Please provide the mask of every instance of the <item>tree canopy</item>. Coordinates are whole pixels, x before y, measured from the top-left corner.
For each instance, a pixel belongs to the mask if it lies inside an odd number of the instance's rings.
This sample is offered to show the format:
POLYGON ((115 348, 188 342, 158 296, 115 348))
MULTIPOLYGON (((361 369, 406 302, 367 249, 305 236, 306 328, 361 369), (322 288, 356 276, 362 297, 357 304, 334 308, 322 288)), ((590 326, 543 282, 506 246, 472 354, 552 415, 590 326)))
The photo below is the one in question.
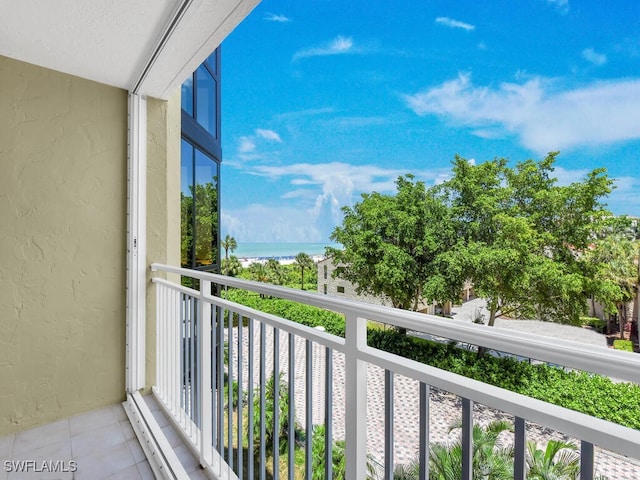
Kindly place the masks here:
POLYGON ((356 285, 357 291, 388 296, 395 307, 415 310, 420 300, 432 301, 456 300, 465 279, 471 281, 477 294, 487 300, 491 326, 499 315, 573 323, 583 314, 588 296, 594 294, 597 284, 592 280, 595 269, 588 264, 585 254, 611 215, 602 201, 613 189, 604 169, 595 169, 582 180, 561 186, 553 175, 557 153, 551 153, 540 161, 526 160, 510 168, 506 159, 495 159, 477 165, 458 156, 453 160, 452 177, 443 183, 429 188, 409 175, 398 177, 396 195, 362 194, 362 200, 351 207, 344 207, 344 222, 334 230, 331 239, 343 245, 343 249, 327 249, 335 263, 345 266, 337 274, 356 285))
POLYGON ((452 246, 455 239, 454 232, 447 206, 436 197, 435 189, 427 189, 424 182, 415 181, 412 175, 398 177, 396 183, 397 195, 384 195, 376 192, 362 195, 363 200, 352 207, 343 208, 344 218, 342 226, 337 226, 331 236, 332 240, 343 245, 344 249, 328 248, 327 255, 332 257, 335 265, 344 265, 344 268, 336 270, 341 277, 354 283, 357 292, 388 296, 394 307, 416 310, 422 297, 430 300, 447 298, 453 295, 452 282, 446 282, 439 273, 438 264, 439 256, 452 246))

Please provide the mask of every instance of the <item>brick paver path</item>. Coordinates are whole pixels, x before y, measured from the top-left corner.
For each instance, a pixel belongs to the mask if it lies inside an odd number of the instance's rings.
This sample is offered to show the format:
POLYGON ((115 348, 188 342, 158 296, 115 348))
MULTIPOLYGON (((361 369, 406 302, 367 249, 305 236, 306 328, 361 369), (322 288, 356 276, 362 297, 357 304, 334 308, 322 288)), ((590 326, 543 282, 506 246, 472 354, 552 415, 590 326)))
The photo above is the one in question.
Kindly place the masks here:
MULTIPOLYGON (((394 463, 405 463, 414 459, 417 455, 419 434, 418 428, 419 408, 418 382, 405 377, 395 375, 394 384, 395 413, 394 418, 394 463)), ((367 425, 368 450, 373 459, 381 465, 384 461, 384 371, 377 366, 368 365, 368 392, 367 425)), ((449 433, 449 428, 461 415, 460 397, 445 392, 432 391, 430 395, 430 442, 447 442, 456 438, 456 432, 449 433)), ((628 459, 596 448, 596 473, 605 475, 611 480, 640 480, 640 461, 628 459)), ((332 420, 334 439, 344 439, 344 388, 345 382, 344 355, 333 351, 333 411, 332 420)), ((324 424, 325 371, 325 347, 313 343, 312 396, 313 424, 324 424)), ((295 410, 298 421, 304 426, 305 419, 305 340, 296 336, 295 345, 295 410)), ((527 423, 527 439, 536 441, 541 449, 550 438, 570 440, 555 431, 527 423)), ((477 404, 474 407, 474 421, 484 426, 495 419, 513 420, 513 417, 477 404)), ((288 334, 281 331, 279 339, 279 356, 280 370, 288 379, 288 334)), ((266 371, 269 376, 273 370, 273 328, 266 327, 266 371)), ((253 373, 253 382, 257 385, 259 381, 259 327, 256 321, 254 351, 256 366, 253 373)), ((243 362, 247 361, 248 343, 248 331, 246 326, 243 330, 243 362)), ((245 363, 243 367, 243 383, 245 390, 248 380, 248 370, 245 363)), ((234 348, 233 362, 237 365, 237 348, 234 348)), ((237 329, 234 329, 234 342, 237 342, 237 329)), ((510 441, 509 434, 505 433, 505 441, 510 441)))

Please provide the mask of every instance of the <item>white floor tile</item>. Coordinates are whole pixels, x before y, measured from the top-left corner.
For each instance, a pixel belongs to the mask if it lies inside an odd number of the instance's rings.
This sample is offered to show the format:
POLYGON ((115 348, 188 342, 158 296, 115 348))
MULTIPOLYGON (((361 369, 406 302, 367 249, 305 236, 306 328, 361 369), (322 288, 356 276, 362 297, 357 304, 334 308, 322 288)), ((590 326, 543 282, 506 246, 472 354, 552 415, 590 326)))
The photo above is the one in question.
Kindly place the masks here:
POLYGON ((120 444, 124 444, 126 440, 118 422, 116 422, 105 426, 80 433, 71 437, 71 446, 74 457, 79 458, 86 456, 94 452, 120 444))
POLYGON ((141 475, 136 465, 132 465, 119 472, 117 472, 107 478, 111 480, 141 480, 141 475))
MULTIPOLYGON (((10 458, 15 435, 7 435, 0 438, 0 459, 4 460, 10 458)), ((1 474, 0 478, 2 478, 1 474)))
POLYGON ((152 470, 147 461, 137 463, 136 467, 137 467, 140 474, 142 480, 155 480, 155 477, 152 470))
POLYGON ((99 410, 96 410, 72 417, 69 420, 69 432, 72 437, 80 433, 84 432, 116 423, 119 421, 111 407, 107 407, 99 410))
POLYGON ((187 472, 191 472, 200 469, 199 463, 192 454, 188 447, 183 444, 173 449, 176 455, 177 455, 184 468, 187 472))
POLYGON ((146 459, 144 452, 137 439, 127 440, 127 443, 131 452, 135 462, 138 463, 146 459))
POLYGON ((108 448, 101 449, 93 452, 87 456, 78 458, 78 471, 75 473, 74 480, 97 480, 106 478, 135 464, 133 457, 126 443, 122 442, 108 448))
POLYGON ((165 436, 171 447, 175 448, 183 443, 182 439, 170 424, 166 426, 161 429, 165 436))
POLYGON ((161 410, 154 410, 153 409, 152 414, 156 420, 156 421, 161 428, 164 427, 169 424, 169 421, 161 410))
POLYGON ((55 422, 21 432, 17 433, 14 439, 12 455, 17 456, 21 455, 26 452, 32 451, 49 444, 64 442, 68 442, 69 436, 69 426, 67 420, 61 420, 55 422))
POLYGON ((119 421, 127 420, 127 415, 122 404, 116 404, 111 407, 112 410, 114 414, 118 420, 119 421))
POLYGON ((131 425, 128 420, 124 420, 119 422, 120 428, 122 432, 125 439, 128 440, 135 438, 135 433, 131 425))

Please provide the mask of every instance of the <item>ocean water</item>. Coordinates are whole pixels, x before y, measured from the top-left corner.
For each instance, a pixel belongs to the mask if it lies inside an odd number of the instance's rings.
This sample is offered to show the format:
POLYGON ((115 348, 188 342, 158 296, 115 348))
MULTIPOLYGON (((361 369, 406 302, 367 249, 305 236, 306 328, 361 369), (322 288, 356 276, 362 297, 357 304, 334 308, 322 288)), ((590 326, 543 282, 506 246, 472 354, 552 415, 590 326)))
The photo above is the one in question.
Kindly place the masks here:
MULTIPOLYGON (((326 246, 338 247, 338 245, 327 243, 250 243, 238 242, 238 246, 233 253, 229 252, 229 256, 232 254, 239 258, 274 258, 283 259, 295 257, 299 253, 303 252, 311 256, 324 256, 326 246)), ((225 254, 224 249, 221 249, 221 259, 225 254)))

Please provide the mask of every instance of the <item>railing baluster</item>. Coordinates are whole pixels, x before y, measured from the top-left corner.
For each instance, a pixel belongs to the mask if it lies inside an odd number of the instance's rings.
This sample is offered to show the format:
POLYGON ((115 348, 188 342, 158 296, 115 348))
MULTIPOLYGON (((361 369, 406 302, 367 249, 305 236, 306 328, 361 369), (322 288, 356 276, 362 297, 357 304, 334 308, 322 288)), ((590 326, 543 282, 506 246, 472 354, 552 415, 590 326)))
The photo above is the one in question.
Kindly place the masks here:
MULTIPOLYGON (((211 419, 212 411, 212 404, 211 397, 212 393, 211 378, 211 365, 208 361, 210 357, 212 348, 210 332, 212 327, 211 322, 212 317, 211 310, 211 304, 203 299, 196 310, 199 315, 198 324, 198 349, 197 364, 199 365, 198 372, 199 376, 197 392, 192 392, 192 396, 196 393, 199 395, 198 404, 200 411, 198 417, 201 436, 200 441, 200 462, 204 465, 212 461, 211 449, 213 432, 211 419)), ((202 296, 211 292, 211 283, 202 279, 200 283, 202 296)))
POLYGON ((295 336, 289 332, 289 341, 288 384, 288 394, 289 398, 288 413, 288 480, 294 480, 295 460, 294 461, 295 438, 295 336))
POLYGON ((385 369, 385 385, 384 389, 385 407, 384 406, 385 414, 384 440, 385 446, 385 480, 393 480, 394 462, 394 416, 393 412, 394 408, 393 404, 394 398, 394 381, 393 372, 385 369))
POLYGON ((332 423, 333 419, 332 408, 333 387, 332 383, 333 377, 333 358, 332 349, 327 347, 325 350, 325 479, 333 479, 333 465, 332 450, 333 446, 332 423))
POLYGON ((279 457, 280 415, 280 395, 279 346, 279 329, 275 328, 273 330, 273 376, 274 382, 273 405, 273 479, 279 479, 279 457))
POLYGON ((227 384, 226 382, 227 390, 227 462, 231 470, 233 470, 234 461, 233 456, 233 373, 233 341, 234 337, 233 332, 233 320, 234 312, 229 310, 227 325, 227 384))
POLYGON ((253 382, 254 370, 254 319, 250 316, 248 319, 248 384, 247 388, 248 416, 247 435, 248 441, 247 476, 250 480, 254 478, 254 418, 254 410, 253 406, 254 402, 254 386, 253 382))
POLYGON ((581 449, 580 458, 580 480, 592 480, 594 473, 594 445, 591 443, 582 440, 580 451, 581 449))
POLYGON ((221 307, 216 306, 212 306, 211 319, 212 324, 211 329, 211 354, 209 358, 211 365, 211 383, 212 387, 211 396, 211 420, 212 436, 211 445, 205 446, 210 449, 215 449, 218 441, 217 428, 217 424, 218 422, 216 416, 218 400, 217 395, 217 350, 216 346, 218 343, 217 324, 217 320, 221 307))
POLYGON ((217 342, 216 346, 217 364, 217 438, 217 450, 221 458, 224 457, 224 373, 224 323, 225 309, 219 307, 216 327, 217 331, 217 342))
POLYGON ((313 344, 311 340, 306 340, 306 347, 305 358, 306 362, 305 375, 305 428, 306 433, 305 442, 305 479, 311 479, 312 471, 312 438, 313 432, 312 403, 313 389, 312 391, 313 361, 313 344))
POLYGON ((526 424, 525 419, 518 417, 515 418, 514 445, 514 480, 525 480, 526 476, 526 424))
POLYGON ((266 325, 261 321, 260 326, 260 392, 259 396, 260 402, 260 434, 259 439, 260 461, 260 480, 266 480, 266 436, 265 413, 266 403, 265 399, 266 373, 266 325))
MULTIPOLYGON (((198 347, 198 337, 201 333, 197 331, 200 327, 198 320, 198 304, 192 296, 189 303, 190 319, 189 326, 190 324, 190 369, 189 380, 190 388, 188 392, 190 403, 190 417, 195 422, 196 426, 201 427, 200 419, 202 418, 200 412, 201 405, 199 401, 200 393, 199 387, 201 383, 198 378, 199 372, 198 366, 203 362, 208 360, 204 353, 200 354, 198 347)), ((211 310, 211 305, 207 304, 209 308, 203 309, 201 306, 202 315, 211 310)))
MULTIPOLYGON (((181 331, 178 296, 178 292, 173 290, 171 297, 171 304, 173 312, 172 319, 172 329, 173 333, 172 338, 172 365, 176 366, 179 365, 180 340, 181 336, 181 331)), ((182 419, 179 404, 179 390, 181 381, 179 369, 175 368, 171 368, 174 373, 172 381, 172 402, 173 410, 177 417, 177 418, 182 419)))
POLYGON ((464 398, 462 400, 462 480, 473 480, 473 403, 470 399, 464 398))
POLYGON ((429 480, 429 422, 430 414, 429 410, 430 396, 430 386, 420 381, 419 388, 419 403, 420 407, 419 420, 419 480, 429 480))
POLYGON ((243 318, 239 313, 238 315, 237 337, 238 341, 237 354, 238 358, 237 377, 238 378, 237 383, 238 387, 236 412, 237 420, 237 465, 238 467, 236 473, 240 480, 243 479, 243 426, 242 420, 243 406, 242 400, 243 394, 243 389, 242 385, 243 381, 242 374, 243 376, 242 365, 243 361, 242 357, 243 349, 243 318))
POLYGON ((367 346, 367 320, 352 312, 347 312, 345 320, 345 426, 346 479, 351 480, 359 480, 367 477, 367 363, 359 358, 359 351, 367 346))

